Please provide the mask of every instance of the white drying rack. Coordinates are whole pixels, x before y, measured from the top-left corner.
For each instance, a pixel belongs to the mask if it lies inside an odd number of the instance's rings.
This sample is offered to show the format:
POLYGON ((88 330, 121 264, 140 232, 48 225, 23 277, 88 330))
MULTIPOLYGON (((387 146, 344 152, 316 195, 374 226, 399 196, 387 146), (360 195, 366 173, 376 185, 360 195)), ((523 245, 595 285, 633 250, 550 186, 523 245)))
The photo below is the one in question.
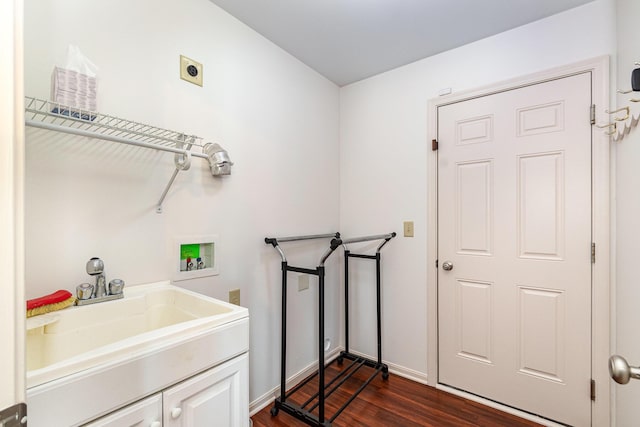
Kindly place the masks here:
POLYGON ((163 202, 179 171, 188 169, 191 156, 208 160, 209 158, 205 153, 191 152, 193 146, 203 148, 203 138, 157 127, 92 111, 80 109, 55 102, 25 96, 25 122, 27 126, 130 145, 174 153, 176 168, 156 206, 156 212, 161 213, 163 202))

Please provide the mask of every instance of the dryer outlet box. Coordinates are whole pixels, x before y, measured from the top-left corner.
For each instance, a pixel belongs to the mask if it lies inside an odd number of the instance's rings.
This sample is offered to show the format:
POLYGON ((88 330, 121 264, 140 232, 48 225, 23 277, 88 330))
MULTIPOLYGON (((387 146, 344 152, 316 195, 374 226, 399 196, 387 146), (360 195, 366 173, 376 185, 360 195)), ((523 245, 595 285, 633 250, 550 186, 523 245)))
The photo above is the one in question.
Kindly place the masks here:
POLYGON ((200 63, 185 56, 180 55, 180 78, 191 83, 201 86, 203 86, 203 65, 200 63))

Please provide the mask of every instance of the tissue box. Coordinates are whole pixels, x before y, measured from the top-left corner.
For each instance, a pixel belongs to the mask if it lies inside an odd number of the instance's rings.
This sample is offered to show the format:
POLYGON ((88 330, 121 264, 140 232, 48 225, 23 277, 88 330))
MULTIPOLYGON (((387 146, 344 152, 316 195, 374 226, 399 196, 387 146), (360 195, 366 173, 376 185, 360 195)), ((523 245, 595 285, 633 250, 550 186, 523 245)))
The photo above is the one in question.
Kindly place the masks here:
MULTIPOLYGON (((96 78, 71 70, 59 67, 55 67, 52 75, 51 98, 53 102, 62 104, 70 107, 74 109, 82 110, 97 111, 97 85, 96 78)), ((96 116, 71 110, 58 111, 58 107, 54 106, 52 112, 78 118, 93 120, 96 116)))

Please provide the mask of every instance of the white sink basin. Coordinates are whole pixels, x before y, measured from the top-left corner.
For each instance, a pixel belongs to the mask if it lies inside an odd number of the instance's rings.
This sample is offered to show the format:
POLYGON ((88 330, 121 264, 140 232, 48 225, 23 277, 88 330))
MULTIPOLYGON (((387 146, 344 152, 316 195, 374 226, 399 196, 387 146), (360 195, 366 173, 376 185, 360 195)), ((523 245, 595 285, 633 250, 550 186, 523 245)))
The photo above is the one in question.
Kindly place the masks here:
POLYGON ((34 317, 27 320, 27 389, 107 363, 111 363, 153 351, 220 325, 249 316, 247 309, 182 289, 164 282, 125 288, 125 298, 79 307, 73 307, 47 315, 52 323, 41 325, 47 318, 34 317))

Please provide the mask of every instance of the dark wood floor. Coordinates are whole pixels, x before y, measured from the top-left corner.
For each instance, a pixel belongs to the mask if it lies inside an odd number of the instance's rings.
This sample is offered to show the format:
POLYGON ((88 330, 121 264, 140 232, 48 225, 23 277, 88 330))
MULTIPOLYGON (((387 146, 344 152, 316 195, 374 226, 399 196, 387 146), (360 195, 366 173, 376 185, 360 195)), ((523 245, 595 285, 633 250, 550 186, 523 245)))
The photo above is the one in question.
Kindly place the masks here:
MULTIPOLYGON (((537 424, 485 406, 409 380, 392 374, 384 381, 379 373, 375 378, 341 414, 333 422, 333 427, 355 427, 359 426, 374 427, 378 426, 385 427, 469 427, 473 426, 500 427, 524 427, 539 426, 537 424)), ((326 401, 325 417, 330 418, 335 412, 373 371, 369 368, 361 368, 352 378, 347 381, 333 394, 326 401)), ((252 417, 254 427, 303 427, 308 425, 281 410, 275 417, 270 414, 271 404, 252 417)), ((313 393, 317 390, 317 383, 311 382, 292 396, 289 400, 301 405, 313 393)), ((327 381, 337 374, 339 367, 334 362, 327 371, 327 381)), ((343 369, 349 362, 345 361, 343 369)), ((312 412, 317 416, 317 411, 312 412)))

